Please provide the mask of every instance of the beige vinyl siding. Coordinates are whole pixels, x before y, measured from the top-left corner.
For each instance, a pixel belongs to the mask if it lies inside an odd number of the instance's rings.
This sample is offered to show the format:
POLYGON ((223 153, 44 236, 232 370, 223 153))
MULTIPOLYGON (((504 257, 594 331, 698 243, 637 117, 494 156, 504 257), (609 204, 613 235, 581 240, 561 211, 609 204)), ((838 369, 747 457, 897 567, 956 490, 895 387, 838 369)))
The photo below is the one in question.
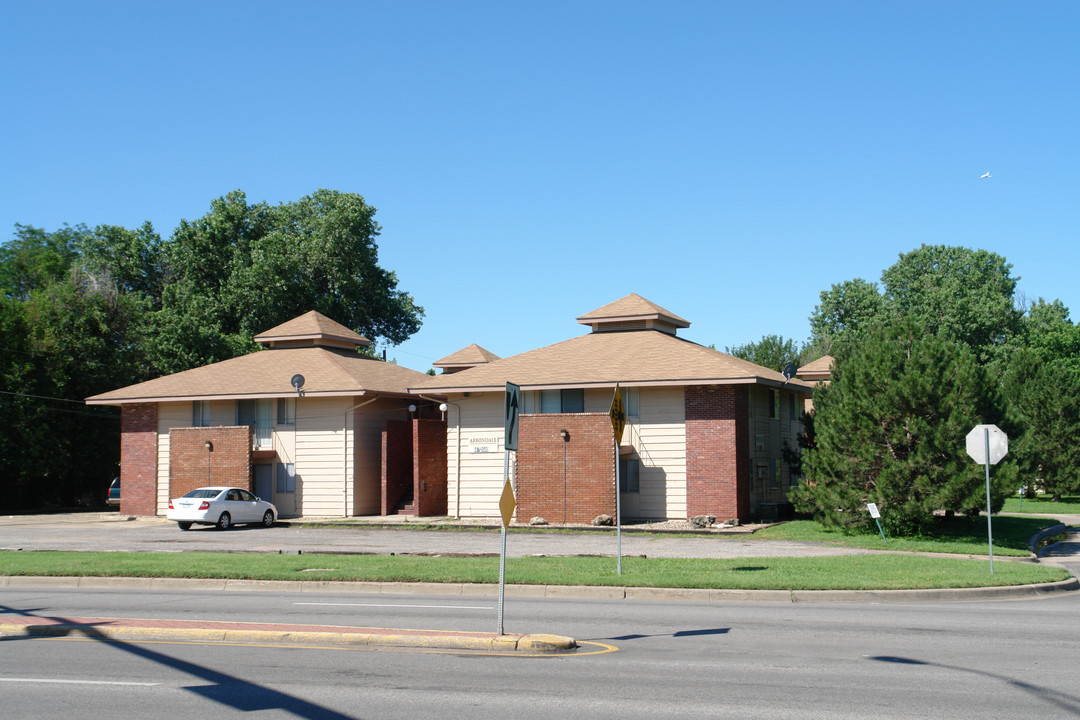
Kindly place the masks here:
POLYGON ((169 431, 175 427, 191 427, 192 409, 190 402, 178 402, 176 403, 161 403, 157 405, 158 410, 157 431, 157 487, 156 502, 158 515, 164 515, 171 497, 170 490, 170 466, 169 431))
POLYGON ((351 468, 350 435, 343 430, 347 412, 353 403, 351 398, 302 398, 298 400, 296 425, 294 431, 295 459, 280 458, 282 462, 294 462, 296 470, 296 494, 301 506, 294 510, 303 516, 346 516, 348 507, 347 476, 351 468), (350 469, 343 467, 343 458, 349 460, 350 469))
POLYGON ((640 461, 640 489, 636 516, 641 518, 660 519, 681 519, 686 517, 686 443, 684 393, 681 387, 668 388, 640 388, 640 418, 629 418, 622 441, 623 445, 632 445, 640 461))
MULTIPOLYGON (((407 407, 410 401, 399 399, 381 399, 355 410, 350 415, 350 435, 353 439, 353 447, 350 455, 353 466, 350 472, 353 482, 351 493, 353 504, 349 514, 358 515, 379 515, 381 510, 382 452, 382 433, 388 420, 405 420, 409 418, 407 407)), ((364 398, 354 398, 353 404, 364 403, 364 398)))
POLYGON ((450 423, 447 436, 448 448, 448 513, 467 518, 500 518, 498 504, 504 481, 504 455, 502 441, 504 430, 504 396, 502 392, 490 393, 474 393, 468 398, 458 396, 451 398, 450 423), (496 437, 499 442, 490 446, 491 452, 474 452, 474 448, 482 446, 469 440, 496 437), (460 413, 460 428, 454 427, 460 413))

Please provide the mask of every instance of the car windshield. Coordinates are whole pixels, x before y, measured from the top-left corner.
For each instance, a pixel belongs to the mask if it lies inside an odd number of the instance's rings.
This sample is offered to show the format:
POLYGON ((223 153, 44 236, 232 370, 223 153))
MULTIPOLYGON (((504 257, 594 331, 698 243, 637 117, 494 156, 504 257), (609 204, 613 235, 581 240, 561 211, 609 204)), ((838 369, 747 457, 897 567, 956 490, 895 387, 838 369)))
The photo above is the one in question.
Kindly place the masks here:
POLYGON ((184 495, 184 497, 191 498, 212 498, 216 497, 221 493, 221 489, 203 488, 194 490, 184 495))

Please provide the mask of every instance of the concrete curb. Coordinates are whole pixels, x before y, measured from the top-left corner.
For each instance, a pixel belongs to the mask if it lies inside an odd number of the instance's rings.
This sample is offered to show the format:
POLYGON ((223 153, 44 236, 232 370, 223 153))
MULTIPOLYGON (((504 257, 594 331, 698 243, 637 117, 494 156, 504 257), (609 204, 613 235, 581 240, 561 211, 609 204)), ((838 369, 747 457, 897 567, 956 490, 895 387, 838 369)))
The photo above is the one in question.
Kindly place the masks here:
MULTIPOLYGON (((853 603, 921 602, 1033 598, 1080 590, 1080 580, 1074 577, 1059 582, 1029 585, 907 590, 767 590, 705 589, 605 586, 510 585, 505 588, 507 597, 534 598, 583 598, 617 600, 715 602, 853 603)), ((275 581, 155 578, 16 576, 0 576, 0 587, 41 587, 103 589, 118 588, 156 590, 250 592, 299 592, 370 594, 414 594, 471 597, 497 597, 497 586, 488 584, 448 583, 400 583, 321 581, 275 581)))
POLYGON ((218 623, 221 627, 155 626, 153 620, 134 620, 129 624, 106 625, 96 621, 92 623, 16 623, 0 624, 0 637, 64 637, 76 635, 88 638, 121 641, 155 641, 257 644, 281 644, 315 646, 399 647, 404 648, 506 652, 522 652, 550 654, 568 652, 578 647, 576 641, 569 637, 541 634, 454 633, 434 631, 405 631, 385 629, 340 628, 320 630, 304 630, 294 629, 264 630, 246 629, 239 624, 218 623))

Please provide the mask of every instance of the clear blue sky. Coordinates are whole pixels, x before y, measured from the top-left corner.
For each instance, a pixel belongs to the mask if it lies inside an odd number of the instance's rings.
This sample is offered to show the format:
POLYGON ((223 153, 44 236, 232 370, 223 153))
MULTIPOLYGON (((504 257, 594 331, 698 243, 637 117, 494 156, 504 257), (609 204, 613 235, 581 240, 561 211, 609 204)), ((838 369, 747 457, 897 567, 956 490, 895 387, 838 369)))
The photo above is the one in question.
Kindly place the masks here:
POLYGON ((473 342, 503 357, 581 334, 575 317, 634 291, 693 322, 681 335, 722 349, 773 333, 803 341, 820 291, 855 276, 874 281, 901 254, 926 243, 983 248, 1006 256, 1027 297, 1060 298, 1080 320, 1078 201, 1080 197, 1080 2, 1044 2, 658 2, 572 0, 281 2, 36 2, 6 2, 0 69, 0 237, 7 239, 16 222, 53 230, 67 223, 138 225, 149 219, 163 235, 206 212, 212 199, 239 188, 253 201, 288 202, 322 187, 361 194, 378 209, 380 260, 427 311, 421 332, 388 354, 416 370, 473 342))

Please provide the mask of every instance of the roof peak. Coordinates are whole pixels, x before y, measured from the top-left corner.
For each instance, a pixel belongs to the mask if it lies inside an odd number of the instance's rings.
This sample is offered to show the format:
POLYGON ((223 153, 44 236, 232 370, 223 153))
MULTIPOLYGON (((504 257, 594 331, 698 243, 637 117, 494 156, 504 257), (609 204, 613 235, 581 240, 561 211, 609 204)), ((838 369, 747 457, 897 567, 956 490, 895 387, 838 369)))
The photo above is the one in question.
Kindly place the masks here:
POLYGON ((474 343, 433 363, 433 367, 441 368, 446 373, 455 372, 496 361, 502 358, 474 343))
POLYGON ((322 346, 352 348, 371 345, 370 340, 315 310, 310 311, 255 336, 254 340, 269 347, 322 346))
POLYGON ((632 293, 578 317, 578 323, 591 326, 594 332, 641 329, 659 330, 672 334, 676 334, 677 329, 689 327, 689 321, 635 293, 632 293))

